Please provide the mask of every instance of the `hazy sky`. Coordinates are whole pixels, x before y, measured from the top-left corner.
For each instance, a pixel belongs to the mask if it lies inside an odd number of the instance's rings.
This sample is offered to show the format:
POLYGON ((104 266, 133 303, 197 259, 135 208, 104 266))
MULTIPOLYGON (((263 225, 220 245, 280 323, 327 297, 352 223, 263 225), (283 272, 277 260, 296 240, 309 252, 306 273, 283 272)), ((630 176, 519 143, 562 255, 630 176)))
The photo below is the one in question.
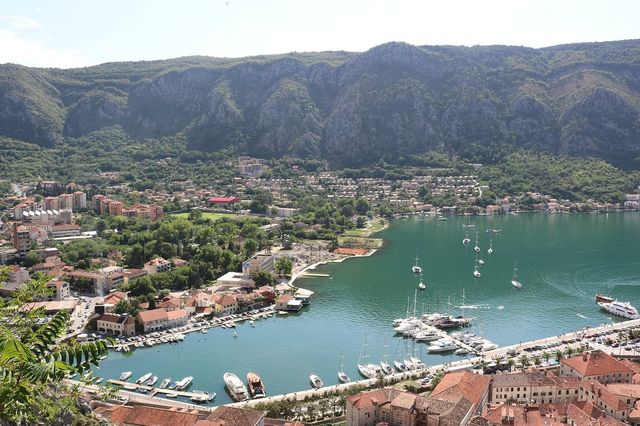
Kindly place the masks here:
POLYGON ((540 47, 566 43, 640 38, 640 0, 296 0, 40 0, 0 0, 0 63, 12 62, 31 66, 74 67, 113 61, 148 60, 194 55, 233 57, 301 51, 343 50, 364 51, 376 45, 391 41, 401 41, 421 45, 449 44, 468 45, 504 44, 540 47))

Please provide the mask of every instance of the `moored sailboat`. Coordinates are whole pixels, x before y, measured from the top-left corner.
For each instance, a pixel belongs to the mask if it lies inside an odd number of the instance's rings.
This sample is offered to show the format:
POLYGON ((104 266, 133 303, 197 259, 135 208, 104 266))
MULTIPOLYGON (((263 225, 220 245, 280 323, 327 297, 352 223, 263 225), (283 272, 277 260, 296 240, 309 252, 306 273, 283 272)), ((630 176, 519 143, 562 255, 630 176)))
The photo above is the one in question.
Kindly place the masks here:
POLYGON ((347 374, 344 371, 343 360, 343 356, 341 353, 340 357, 340 361, 339 366, 337 373, 338 378, 341 383, 347 383, 351 381, 347 374))
POLYGON ((511 282, 511 283, 514 287, 519 289, 522 288, 522 284, 518 281, 517 276, 517 261, 514 261, 514 269, 513 276, 511 282))

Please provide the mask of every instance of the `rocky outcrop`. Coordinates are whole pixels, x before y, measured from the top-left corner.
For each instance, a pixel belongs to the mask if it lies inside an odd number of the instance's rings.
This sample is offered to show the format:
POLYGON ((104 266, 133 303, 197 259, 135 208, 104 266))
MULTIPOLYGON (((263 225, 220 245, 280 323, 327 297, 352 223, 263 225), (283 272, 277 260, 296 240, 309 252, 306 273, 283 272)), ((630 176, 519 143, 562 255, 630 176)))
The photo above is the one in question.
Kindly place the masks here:
POLYGON ((280 156, 323 157, 343 165, 363 164, 436 150, 455 152, 470 144, 508 143, 519 147, 624 161, 640 155, 640 54, 640 41, 559 46, 543 49, 498 46, 492 47, 414 46, 403 43, 387 43, 363 53, 330 52, 249 58, 242 60, 193 57, 166 61, 112 64, 77 70, 47 70, 8 65, 0 66, 0 134, 50 147, 65 136, 76 137, 117 124, 134 138, 149 138, 180 134, 185 137, 190 148, 210 151, 233 145, 240 151, 259 156, 280 156))

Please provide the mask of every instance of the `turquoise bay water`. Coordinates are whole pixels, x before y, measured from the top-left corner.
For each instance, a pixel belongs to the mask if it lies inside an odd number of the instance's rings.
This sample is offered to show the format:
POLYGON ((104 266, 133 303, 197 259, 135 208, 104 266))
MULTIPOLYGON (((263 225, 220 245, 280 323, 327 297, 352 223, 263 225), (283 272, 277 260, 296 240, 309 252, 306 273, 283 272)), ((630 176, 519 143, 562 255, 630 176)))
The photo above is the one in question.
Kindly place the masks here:
POLYGON ((97 375, 116 379, 123 370, 132 370, 134 379, 149 371, 159 376, 177 379, 190 375, 195 377, 192 389, 215 391, 217 404, 229 402, 222 378, 225 371, 232 371, 244 380, 248 371, 255 371, 264 379, 268 395, 309 389, 309 374, 319 374, 327 385, 336 384, 340 353, 344 354, 345 369, 352 379, 358 379, 357 364, 365 333, 370 363, 382 360, 386 346, 391 361, 397 352, 402 356, 413 351, 431 365, 459 358, 454 355, 428 355, 420 343, 414 349, 408 340, 393 336, 391 320, 405 315, 408 298, 412 305, 419 278, 411 272, 416 251, 421 260, 427 290, 417 292, 417 313, 448 310, 458 314, 463 290, 466 296, 467 314, 476 317, 474 331, 501 345, 558 334, 611 321, 594 303, 594 294, 601 292, 640 306, 640 214, 562 215, 528 214, 524 215, 471 217, 476 229, 470 229, 471 244, 463 246, 465 217, 452 217, 447 221, 417 218, 395 222, 379 235, 387 241, 384 247, 373 256, 319 267, 316 272, 331 274, 329 278, 304 278, 295 283, 316 292, 311 305, 298 314, 257 321, 255 329, 246 324, 237 327, 238 338, 233 337, 233 330, 211 329, 208 334, 192 333, 183 342, 136 350, 129 354, 113 353, 103 361, 97 375), (473 278, 475 232, 477 228, 484 264, 481 279, 473 278), (519 290, 510 286, 514 260, 518 261, 518 276, 524 287, 519 290), (493 254, 487 254, 489 239, 488 228, 503 230, 493 236, 493 254))

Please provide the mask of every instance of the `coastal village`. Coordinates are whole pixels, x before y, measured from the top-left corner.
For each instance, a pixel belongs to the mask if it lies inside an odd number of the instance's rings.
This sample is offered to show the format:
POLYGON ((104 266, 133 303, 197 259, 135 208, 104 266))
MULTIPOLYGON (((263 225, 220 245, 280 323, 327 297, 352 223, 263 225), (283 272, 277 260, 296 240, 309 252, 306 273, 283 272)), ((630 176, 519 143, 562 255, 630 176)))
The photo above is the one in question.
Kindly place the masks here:
MULTIPOLYGON (((29 185, 16 185, 16 194, 1 200, 8 207, 1 219, 0 263, 8 265, 7 277, 0 289, 0 296, 11 297, 33 278, 46 277, 47 297, 24 305, 23 310, 43 309, 48 316, 60 311, 70 312, 70 326, 64 340, 94 341, 109 337, 111 350, 128 352, 144 346, 180 342, 188 332, 206 333, 210 327, 235 327, 235 323, 301 311, 312 302, 313 292, 294 286, 295 278, 312 273, 314 265, 373 253, 377 245, 370 245, 369 233, 385 228, 379 216, 382 210, 395 217, 411 214, 427 215, 445 220, 448 214, 473 214, 494 215, 528 211, 552 213, 639 210, 640 194, 626 194, 624 204, 575 203, 536 193, 507 196, 479 206, 483 188, 476 175, 424 175, 405 180, 340 177, 334 172, 305 173, 299 178, 278 179, 261 177, 268 169, 266 161, 243 156, 237 160, 237 175, 227 188, 199 188, 188 181, 176 182, 182 189, 173 193, 153 190, 135 191, 118 182, 117 172, 100 174, 107 184, 105 194, 69 183, 45 181, 29 185), (64 245, 83 240, 100 240, 102 230, 81 226, 83 215, 124 218, 157 223, 189 210, 230 218, 252 217, 261 219, 260 231, 273 237, 268 246, 252 251, 241 261, 239 270, 228 270, 199 287, 164 292, 138 304, 135 315, 119 309, 135 300, 126 289, 138 280, 179 269, 190 263, 179 256, 156 256, 133 268, 116 249, 93 259, 83 269, 63 261, 60 251, 64 245), (294 194, 300 186, 329 200, 363 200, 368 210, 359 212, 362 232, 330 241, 318 237, 324 224, 306 222, 294 194), (258 192, 269 193, 271 203, 263 214, 250 213, 251 197, 258 192), (423 201, 424 190, 435 196, 454 196, 454 205, 437 206, 423 201), (119 195, 124 191, 142 202, 126 203, 119 195), (164 211, 164 204, 176 202, 181 212, 164 211), (287 223, 294 241, 280 231, 287 223), (278 264, 284 259, 291 263, 283 269, 278 264), (257 281, 267 275, 270 283, 257 281)), ((384 380, 370 379, 365 385, 374 387, 344 397, 338 409, 302 412, 284 420, 266 417, 267 410, 247 406, 200 407, 150 396, 142 402, 130 397, 118 400, 98 398, 96 384, 89 386, 85 398, 95 414, 117 425, 179 424, 184 425, 257 425, 314 423, 318 421, 368 426, 377 424, 410 425, 595 425, 640 424, 640 365, 633 362, 640 350, 623 357, 613 357, 608 350, 583 349, 583 354, 560 356, 556 365, 536 366, 501 364, 499 369, 481 368, 491 351, 476 354, 483 357, 459 371, 444 365, 400 375, 404 386, 386 386, 384 380)), ((309 397, 339 394, 338 386, 329 392, 321 385, 309 397)), ((247 240, 240 234, 232 236, 239 244, 247 240)), ((635 322, 626 332, 638 329, 635 322)))

